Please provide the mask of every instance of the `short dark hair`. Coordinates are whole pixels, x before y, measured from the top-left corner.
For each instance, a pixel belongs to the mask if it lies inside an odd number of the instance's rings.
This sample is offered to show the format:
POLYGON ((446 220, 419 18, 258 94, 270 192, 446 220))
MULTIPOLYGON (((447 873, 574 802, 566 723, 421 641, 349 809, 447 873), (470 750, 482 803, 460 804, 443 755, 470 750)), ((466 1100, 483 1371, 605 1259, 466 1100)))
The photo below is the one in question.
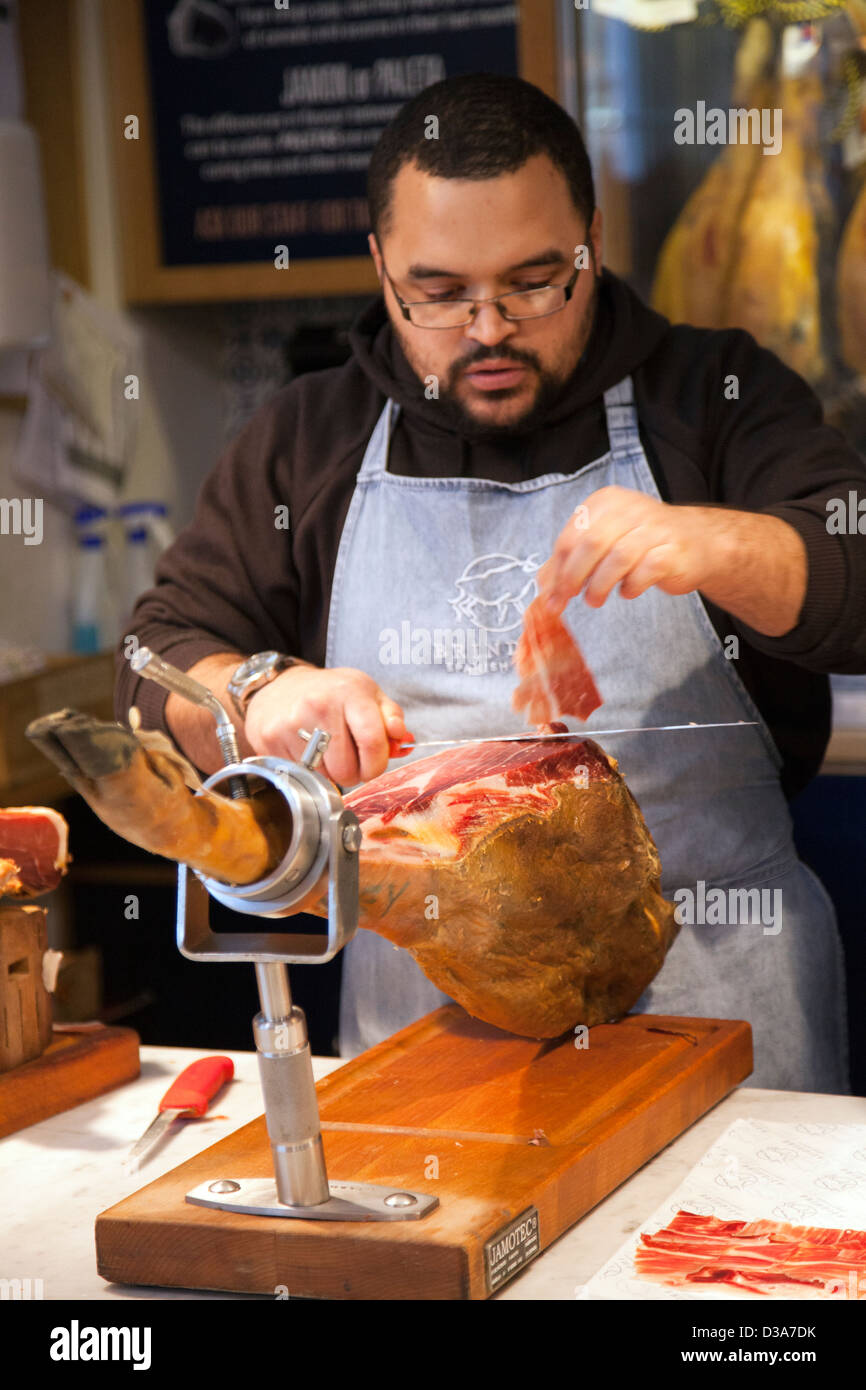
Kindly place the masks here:
POLYGON ((421 170, 440 178, 485 179, 516 171, 532 156, 544 153, 564 175, 575 207, 590 222, 595 209, 593 177, 589 158, 580 130, 566 111, 537 87, 518 77, 480 72, 452 76, 429 86, 405 104, 383 131, 372 153, 368 168, 368 198, 371 228, 378 235, 387 229, 393 181, 402 166, 413 161, 421 170), (425 121, 430 114, 439 118, 438 138, 425 138, 425 121))

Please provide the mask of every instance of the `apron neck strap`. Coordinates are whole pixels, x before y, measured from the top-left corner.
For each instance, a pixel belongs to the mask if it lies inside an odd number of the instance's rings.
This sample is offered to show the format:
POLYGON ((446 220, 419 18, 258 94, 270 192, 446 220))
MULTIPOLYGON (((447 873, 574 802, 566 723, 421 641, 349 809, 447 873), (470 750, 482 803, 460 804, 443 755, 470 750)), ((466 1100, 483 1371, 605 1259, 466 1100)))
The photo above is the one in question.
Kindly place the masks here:
MULTIPOLYGON (((616 458, 641 449, 632 377, 628 375, 615 385, 604 392, 604 405, 611 453, 616 458)), ((391 437, 401 406, 391 398, 387 398, 367 446, 358 477, 367 477, 378 472, 386 471, 391 437)))
POLYGON ((357 478, 368 477, 387 470, 388 457, 391 435, 400 410, 399 404, 392 399, 388 398, 377 421, 369 440, 357 478))
POLYGON ((604 402, 610 450, 614 458, 631 454, 641 449, 632 377, 628 375, 604 393, 604 402))

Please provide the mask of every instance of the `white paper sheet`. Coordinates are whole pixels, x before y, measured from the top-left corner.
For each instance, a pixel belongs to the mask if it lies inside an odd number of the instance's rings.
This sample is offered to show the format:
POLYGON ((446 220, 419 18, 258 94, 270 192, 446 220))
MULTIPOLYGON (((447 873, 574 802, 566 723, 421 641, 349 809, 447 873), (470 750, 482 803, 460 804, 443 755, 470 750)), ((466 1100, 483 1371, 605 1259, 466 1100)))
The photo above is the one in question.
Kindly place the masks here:
MULTIPOLYGON (((737 1119, 672 1194, 577 1294, 577 1299, 700 1300, 739 1299, 755 1303, 771 1296, 715 1284, 692 1289, 673 1288, 634 1277, 634 1257, 642 1232, 654 1233, 667 1225, 679 1209, 727 1220, 770 1219, 794 1224, 866 1230, 866 1125, 772 1122, 737 1119)), ((808 1299, 825 1295, 793 1289, 786 1297, 808 1299)), ((837 1297, 866 1296, 866 1289, 847 1289, 837 1297)))

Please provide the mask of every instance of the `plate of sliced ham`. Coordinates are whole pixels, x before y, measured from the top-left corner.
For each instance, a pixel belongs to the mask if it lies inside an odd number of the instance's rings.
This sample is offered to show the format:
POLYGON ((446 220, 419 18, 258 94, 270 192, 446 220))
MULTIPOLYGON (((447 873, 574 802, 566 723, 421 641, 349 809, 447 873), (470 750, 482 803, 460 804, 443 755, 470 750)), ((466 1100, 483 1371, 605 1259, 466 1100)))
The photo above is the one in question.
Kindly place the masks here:
POLYGON ((797 1225, 775 1220, 731 1221, 681 1210, 665 1227, 654 1233, 642 1233, 635 1254, 635 1273, 641 1278, 681 1289, 696 1285, 736 1288, 755 1295, 789 1297, 812 1292, 829 1296, 866 1296, 866 1230, 797 1225))
POLYGON ((776 1300, 866 1300, 866 1125, 802 1121, 790 1122, 739 1119, 733 1122, 668 1198, 576 1294, 581 1300, 745 1300, 757 1305, 776 1300))

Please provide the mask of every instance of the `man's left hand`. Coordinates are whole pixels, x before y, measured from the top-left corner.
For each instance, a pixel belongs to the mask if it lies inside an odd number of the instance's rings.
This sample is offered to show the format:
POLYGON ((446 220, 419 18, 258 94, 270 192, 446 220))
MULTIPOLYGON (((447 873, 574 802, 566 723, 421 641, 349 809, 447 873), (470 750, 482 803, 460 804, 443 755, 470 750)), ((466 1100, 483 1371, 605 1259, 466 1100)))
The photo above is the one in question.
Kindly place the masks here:
POLYGON ((781 636, 796 625, 805 595, 807 575, 806 547, 796 529, 780 518, 760 513, 741 512, 722 507, 671 505, 637 490, 610 485, 593 493, 574 513, 558 537, 552 557, 538 573, 539 586, 553 611, 560 614, 570 599, 582 592, 586 604, 601 608, 617 584, 622 598, 634 599, 654 585, 674 596, 698 590, 719 606, 768 636, 781 636))

